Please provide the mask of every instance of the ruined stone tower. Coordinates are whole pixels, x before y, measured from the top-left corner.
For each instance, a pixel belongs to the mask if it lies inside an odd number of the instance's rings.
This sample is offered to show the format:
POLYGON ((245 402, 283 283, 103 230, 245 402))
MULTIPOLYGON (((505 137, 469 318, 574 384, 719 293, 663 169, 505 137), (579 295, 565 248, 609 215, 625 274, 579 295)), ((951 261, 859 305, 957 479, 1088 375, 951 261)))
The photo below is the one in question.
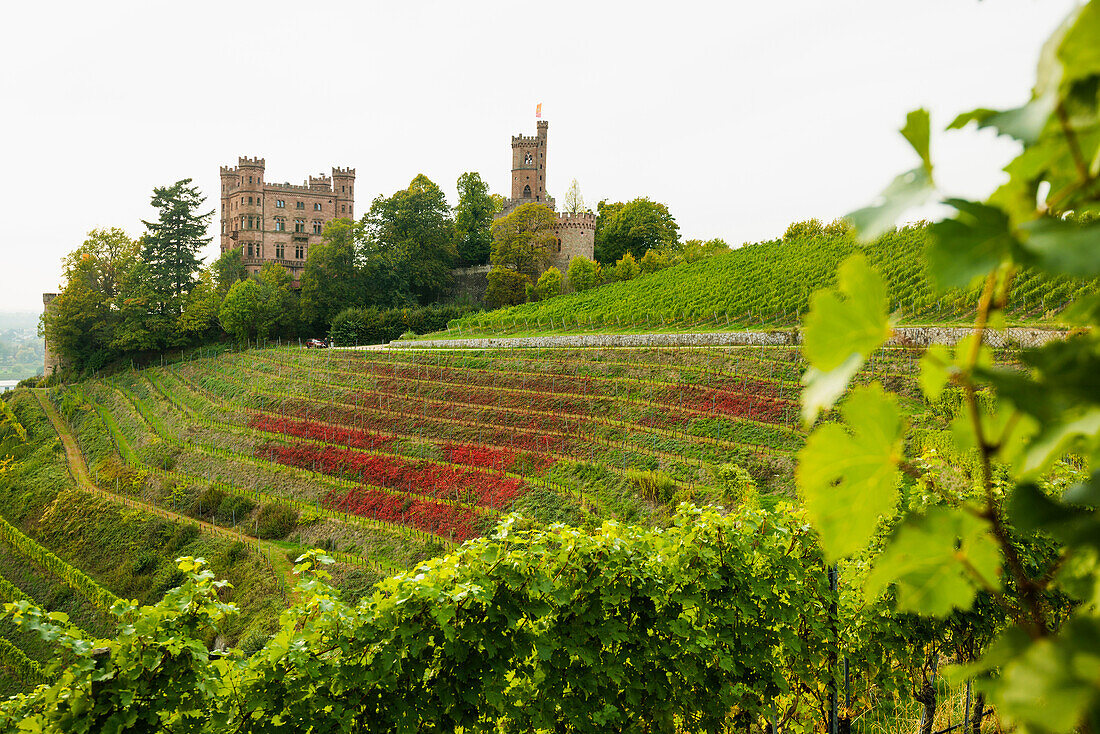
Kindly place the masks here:
POLYGON ((296 286, 304 267, 310 248, 321 241, 324 225, 336 218, 354 218, 354 194, 355 168, 333 168, 331 178, 323 173, 310 177, 301 185, 286 183, 266 183, 264 179, 265 163, 263 158, 240 157, 236 167, 221 166, 221 252, 239 248, 246 271, 257 273, 265 262, 277 262, 289 271, 296 286))
MULTIPOLYGON (((536 136, 517 135, 512 137, 512 173, 511 196, 505 203, 498 217, 506 216, 519 206, 528 203, 541 203, 556 212, 556 200, 546 192, 547 142, 548 122, 540 120, 536 125, 536 136)), ((581 212, 575 214, 557 213, 554 231, 556 240, 556 251, 551 265, 565 273, 572 258, 580 255, 592 260, 594 253, 595 213, 581 212)))

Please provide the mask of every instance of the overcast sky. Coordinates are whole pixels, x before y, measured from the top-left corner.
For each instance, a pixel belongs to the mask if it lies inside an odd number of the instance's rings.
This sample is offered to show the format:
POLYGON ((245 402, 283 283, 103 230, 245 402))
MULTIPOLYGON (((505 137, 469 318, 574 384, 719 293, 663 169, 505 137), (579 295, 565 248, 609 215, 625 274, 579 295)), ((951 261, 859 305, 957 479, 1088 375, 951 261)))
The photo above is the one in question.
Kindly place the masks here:
MULTIPOLYGON (((895 175, 915 162, 897 131, 909 109, 925 105, 941 130, 960 110, 1019 105, 1028 97, 1040 44, 1074 4, 1065 0, 782 1, 756 2, 539 2, 302 2, 24 2, 5 5, 0 56, 0 198, 7 213, 0 234, 0 310, 40 310, 42 292, 58 289, 61 259, 94 227, 120 226, 136 237, 153 214, 148 202, 153 187, 192 177, 216 210, 220 165, 235 164, 239 155, 265 157, 268 182, 300 182, 335 165, 357 169, 357 210, 365 213, 373 196, 392 193, 423 172, 456 201, 455 180, 464 171, 479 171, 496 193, 508 194, 511 134, 534 133, 536 102, 549 122, 547 189, 560 200, 574 177, 589 203, 646 196, 667 204, 686 238, 720 237, 734 245, 778 236, 791 221, 815 217, 828 221, 868 202, 895 175)), ((983 132, 933 136, 940 184, 952 192, 979 197, 993 188, 1014 147, 983 132)))

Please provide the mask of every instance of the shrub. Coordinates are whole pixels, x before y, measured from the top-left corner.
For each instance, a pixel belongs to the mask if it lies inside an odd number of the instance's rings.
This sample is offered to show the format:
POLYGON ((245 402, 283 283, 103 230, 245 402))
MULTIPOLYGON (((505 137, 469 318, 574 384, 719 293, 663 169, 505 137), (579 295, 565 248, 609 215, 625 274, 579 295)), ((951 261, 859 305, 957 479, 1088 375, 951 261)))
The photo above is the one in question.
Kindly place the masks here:
POLYGON ((627 479, 647 501, 664 503, 671 500, 678 488, 677 484, 667 475, 659 471, 627 471, 627 479))
POLYGON ((631 253, 626 253, 621 259, 616 262, 612 274, 615 281, 625 281, 632 280, 640 274, 640 267, 637 261, 631 253))
POLYGON ((739 465, 732 463, 728 463, 717 466, 714 473, 726 499, 732 503, 739 504, 751 503, 757 496, 757 486, 750 473, 739 465))
POLYGON ((819 235, 824 232, 824 228, 820 220, 815 218, 809 220, 791 223, 786 230, 783 237, 783 241, 791 241, 791 240, 819 235))
POLYGON ((540 300, 545 300, 561 294, 562 291, 563 279, 562 273, 555 267, 551 267, 540 276, 535 287, 535 293, 540 300))
POLYGON ((500 268, 494 268, 488 275, 488 286, 486 294, 486 302, 493 307, 499 307, 523 303, 526 299, 526 287, 530 282, 528 276, 510 269, 500 268))
POLYGON ((270 504, 261 506, 256 521, 256 537, 263 539, 283 539, 293 531, 297 525, 298 513, 293 509, 279 505, 270 504))
POLYGON ((601 279, 600 267, 597 263, 582 256, 576 256, 571 259, 568 268, 568 276, 569 284, 573 291, 579 292, 590 289, 598 285, 601 279))
POLYGON ((217 524, 226 525, 230 525, 240 522, 249 516, 255 506, 253 502, 242 496, 233 495, 225 498, 220 504, 214 515, 214 520, 217 524))

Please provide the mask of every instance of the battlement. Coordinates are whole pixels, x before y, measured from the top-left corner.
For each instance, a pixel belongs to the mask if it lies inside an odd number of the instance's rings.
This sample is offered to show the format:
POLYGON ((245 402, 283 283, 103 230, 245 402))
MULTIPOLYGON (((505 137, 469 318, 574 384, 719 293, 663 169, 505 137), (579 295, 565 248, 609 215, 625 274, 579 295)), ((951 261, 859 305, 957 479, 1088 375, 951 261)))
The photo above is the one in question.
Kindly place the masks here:
POLYGON ((328 176, 322 173, 317 177, 311 176, 308 179, 308 188, 311 190, 323 190, 332 191, 332 179, 328 176))
POLYGON ((236 175, 238 171, 237 167, 224 166, 220 166, 220 175, 223 176, 232 175, 236 175))
POLYGON ((348 176, 353 177, 355 176, 355 169, 350 167, 346 168, 332 167, 332 173, 334 177, 348 176))
POLYGON ((596 215, 590 212, 569 213, 565 212, 560 212, 556 214, 557 222, 556 227, 568 227, 584 229, 594 229, 596 224, 596 215))
POLYGON ((310 191, 310 187, 306 184, 297 185, 287 182, 282 183, 265 183, 264 185, 265 189, 270 189, 293 190, 306 192, 310 191))
POLYGON ((265 164, 265 160, 262 158, 239 157, 238 166, 241 167, 255 167, 264 168, 265 164))
POLYGON ((523 147, 533 145, 537 145, 542 139, 537 136, 531 136, 519 135, 517 136, 512 136, 512 147, 523 147))

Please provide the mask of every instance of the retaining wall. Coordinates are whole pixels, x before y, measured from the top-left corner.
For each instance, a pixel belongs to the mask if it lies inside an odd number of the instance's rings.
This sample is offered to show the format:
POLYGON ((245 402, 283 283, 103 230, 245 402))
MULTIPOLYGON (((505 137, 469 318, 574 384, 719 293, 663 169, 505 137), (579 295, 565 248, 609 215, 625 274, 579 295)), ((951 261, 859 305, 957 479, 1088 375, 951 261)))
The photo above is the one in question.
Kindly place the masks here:
MULTIPOLYGON (((456 348, 484 349, 489 348, 541 348, 562 347, 567 348, 676 347, 735 346, 781 346, 801 344, 801 334, 796 328, 786 330, 696 333, 630 334, 626 335, 584 334, 535 337, 505 337, 462 339, 411 340, 390 342, 386 347, 395 349, 456 348)), ((973 331, 967 327, 898 327, 887 345, 925 347, 931 344, 955 344, 973 331)), ((1029 328, 1011 328, 1004 331, 990 331, 986 333, 986 343, 994 347, 1016 346, 1023 347, 1038 346, 1064 337, 1067 332, 1060 330, 1029 328)))

